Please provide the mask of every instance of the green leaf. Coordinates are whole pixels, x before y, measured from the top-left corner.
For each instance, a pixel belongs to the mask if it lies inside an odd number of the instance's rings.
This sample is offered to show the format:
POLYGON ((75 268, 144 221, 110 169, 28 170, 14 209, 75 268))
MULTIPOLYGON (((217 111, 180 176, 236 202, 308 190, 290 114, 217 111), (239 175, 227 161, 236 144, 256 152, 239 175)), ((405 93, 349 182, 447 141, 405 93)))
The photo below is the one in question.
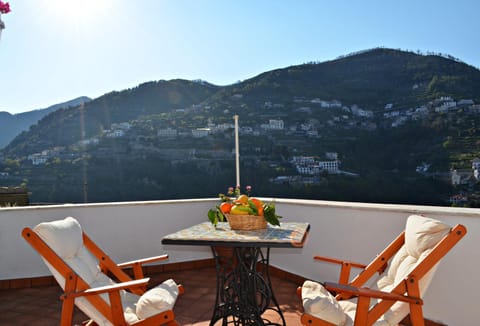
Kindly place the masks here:
POLYGON ((211 223, 215 226, 219 223, 217 222, 224 222, 226 219, 224 215, 221 211, 218 205, 214 209, 210 209, 207 214, 209 219, 211 223))
POLYGON ((218 224, 218 219, 216 209, 210 209, 208 212, 208 217, 211 223, 215 226, 218 224))
POLYGON ((267 222, 272 225, 280 226, 280 220, 278 220, 282 218, 282 216, 276 214, 275 207, 274 203, 267 203, 269 204, 264 204, 264 217, 267 222))

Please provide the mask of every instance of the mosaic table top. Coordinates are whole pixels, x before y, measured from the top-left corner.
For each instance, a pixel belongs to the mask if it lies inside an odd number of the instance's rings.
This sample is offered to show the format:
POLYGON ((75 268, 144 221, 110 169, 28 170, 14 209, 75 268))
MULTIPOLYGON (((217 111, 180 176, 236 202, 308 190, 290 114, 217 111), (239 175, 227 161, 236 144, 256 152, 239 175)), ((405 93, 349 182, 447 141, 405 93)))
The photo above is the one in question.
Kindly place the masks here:
POLYGON ((310 226, 308 223, 282 222, 280 226, 273 226, 269 224, 266 229, 249 231, 231 230, 228 223, 220 223, 215 227, 209 222, 204 222, 165 236, 162 240, 163 244, 203 245, 245 246, 288 247, 302 247, 310 226))

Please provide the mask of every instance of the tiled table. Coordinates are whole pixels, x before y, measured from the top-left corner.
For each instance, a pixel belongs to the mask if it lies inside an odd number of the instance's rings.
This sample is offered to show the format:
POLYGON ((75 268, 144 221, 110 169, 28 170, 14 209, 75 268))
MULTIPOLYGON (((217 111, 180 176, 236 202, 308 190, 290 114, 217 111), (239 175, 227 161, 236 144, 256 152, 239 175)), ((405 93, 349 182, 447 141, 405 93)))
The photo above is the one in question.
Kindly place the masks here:
POLYGON ((216 262, 217 280, 217 293, 215 306, 210 325, 214 325, 217 321, 222 320, 222 325, 232 324, 237 325, 286 325, 285 320, 276 299, 271 285, 269 273, 269 261, 270 249, 275 247, 292 248, 302 248, 310 227, 309 223, 295 223, 283 222, 280 227, 268 225, 266 229, 251 231, 243 231, 231 230, 228 223, 219 223, 216 228, 209 222, 205 222, 166 236, 162 240, 163 244, 210 246, 216 262), (281 324, 272 321, 262 316, 267 310, 275 311, 282 320, 281 324))

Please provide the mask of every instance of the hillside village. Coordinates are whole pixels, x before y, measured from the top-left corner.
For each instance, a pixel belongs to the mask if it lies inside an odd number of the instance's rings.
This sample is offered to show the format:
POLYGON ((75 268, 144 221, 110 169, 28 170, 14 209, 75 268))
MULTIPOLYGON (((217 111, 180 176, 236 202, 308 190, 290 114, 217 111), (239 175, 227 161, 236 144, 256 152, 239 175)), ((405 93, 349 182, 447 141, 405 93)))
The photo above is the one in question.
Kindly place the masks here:
MULTIPOLYGON (((301 123, 294 123, 278 118, 273 118, 250 125, 241 124, 239 131, 240 137, 267 137, 274 142, 281 137, 302 138, 309 142, 319 142, 326 129, 334 129, 374 131, 379 128, 398 128, 410 121, 416 121, 437 115, 454 114, 480 115, 480 105, 469 99, 456 100, 450 97, 442 97, 415 108, 398 108, 392 103, 388 103, 380 110, 365 110, 356 105, 346 105, 337 100, 306 99, 301 97, 294 97, 291 102, 294 114, 307 117, 301 123), (322 121, 308 117, 319 110, 329 113, 328 118, 322 121)), ((232 160, 234 154, 232 146, 223 150, 207 150, 200 146, 179 148, 176 143, 189 143, 188 139, 207 140, 214 141, 219 138, 230 142, 234 127, 233 122, 216 123, 213 117, 208 118, 206 124, 195 128, 175 127, 174 123, 168 122, 168 115, 160 125, 151 120, 143 119, 111 124, 109 129, 102 130, 100 134, 79 141, 69 146, 58 146, 31 153, 25 157, 10 158, 5 157, 4 162, 15 160, 22 165, 29 164, 37 167, 52 163, 76 163, 90 156, 108 156, 110 149, 104 145, 110 141, 121 140, 130 146, 133 153, 154 150, 162 152, 166 159, 173 161, 180 160, 232 160)), ((343 171, 340 157, 347 153, 325 152, 323 153, 303 153, 286 158, 285 161, 270 162, 271 167, 288 164, 292 173, 287 175, 281 174, 269 180, 276 184, 319 184, 322 174, 340 174, 352 177, 359 176, 355 170, 343 171)), ((450 174, 450 181, 453 187, 479 181, 479 160, 475 158, 472 162, 472 169, 452 170, 450 174)), ((190 107, 173 110, 172 115, 197 113, 203 113, 207 116, 213 110, 209 104, 198 104, 190 107)), ((285 109, 286 104, 274 103, 270 101, 264 101, 262 110, 272 112, 285 109)), ((429 174, 430 162, 422 162, 416 169, 416 173, 423 175, 429 174)), ((451 197, 450 202, 454 204, 461 204, 467 200, 467 195, 459 193, 451 197)), ((12 169, 7 163, 5 170, 0 172, 0 178, 6 179, 11 177, 12 169)), ((232 97, 238 101, 244 97, 240 94, 236 94, 232 97)), ((262 148, 254 148, 254 153, 261 153, 262 148)), ((223 113, 227 115, 232 113, 227 109, 223 113)), ((16 178, 22 178, 16 171, 16 178)), ((250 154, 244 152, 245 158, 250 154)))

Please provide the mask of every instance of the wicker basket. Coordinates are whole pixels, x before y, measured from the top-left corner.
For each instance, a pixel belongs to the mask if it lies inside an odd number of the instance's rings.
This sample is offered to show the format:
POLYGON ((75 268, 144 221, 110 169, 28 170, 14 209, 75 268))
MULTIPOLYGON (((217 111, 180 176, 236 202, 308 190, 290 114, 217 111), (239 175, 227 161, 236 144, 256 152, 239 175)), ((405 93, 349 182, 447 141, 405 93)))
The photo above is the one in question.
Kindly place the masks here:
POLYGON ((263 216, 247 215, 240 215, 226 214, 227 219, 232 230, 252 230, 263 229, 267 228, 267 222, 263 216))

